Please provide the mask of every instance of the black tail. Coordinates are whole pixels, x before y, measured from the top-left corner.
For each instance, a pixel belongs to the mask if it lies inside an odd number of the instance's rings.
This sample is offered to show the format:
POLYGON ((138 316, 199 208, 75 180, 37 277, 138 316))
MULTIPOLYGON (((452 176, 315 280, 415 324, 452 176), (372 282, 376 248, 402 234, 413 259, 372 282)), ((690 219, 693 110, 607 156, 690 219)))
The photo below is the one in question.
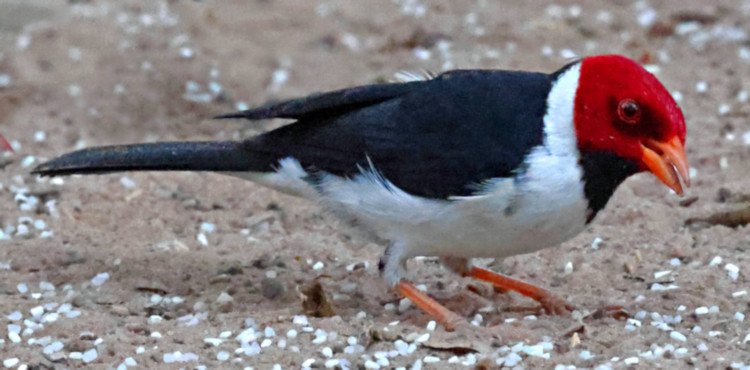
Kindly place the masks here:
POLYGON ((240 142, 162 142, 155 143, 97 147, 77 151, 63 155, 40 165, 31 172, 43 176, 51 176, 81 174, 98 174, 123 171, 249 171, 266 171, 270 164, 249 152, 244 144, 240 142))

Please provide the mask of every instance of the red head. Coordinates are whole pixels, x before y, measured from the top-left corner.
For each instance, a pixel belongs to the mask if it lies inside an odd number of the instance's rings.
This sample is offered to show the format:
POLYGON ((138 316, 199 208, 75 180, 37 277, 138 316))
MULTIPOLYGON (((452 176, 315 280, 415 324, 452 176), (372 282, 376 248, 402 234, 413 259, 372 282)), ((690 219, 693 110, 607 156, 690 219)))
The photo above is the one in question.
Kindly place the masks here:
POLYGON ((683 114, 671 95, 656 77, 632 60, 618 55, 584 57, 581 63, 579 83, 574 106, 574 120, 579 149, 583 152, 598 151, 613 152, 640 165, 642 171, 649 171, 677 193, 682 194, 681 178, 689 186, 689 170, 684 149, 686 130, 683 114))

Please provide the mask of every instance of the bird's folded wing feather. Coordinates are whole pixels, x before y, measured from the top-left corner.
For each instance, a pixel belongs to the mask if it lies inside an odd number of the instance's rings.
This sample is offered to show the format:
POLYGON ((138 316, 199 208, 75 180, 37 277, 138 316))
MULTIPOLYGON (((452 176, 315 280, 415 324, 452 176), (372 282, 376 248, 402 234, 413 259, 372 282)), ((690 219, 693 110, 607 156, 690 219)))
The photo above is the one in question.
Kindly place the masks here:
POLYGON ((423 197, 446 199, 451 197, 472 195, 484 181, 494 178, 509 177, 520 171, 525 157, 533 147, 543 142, 543 119, 546 109, 546 97, 551 84, 549 75, 534 73, 497 71, 467 70, 442 74, 431 80, 396 84, 371 85, 319 94, 220 117, 240 117, 249 119, 290 118, 298 121, 248 140, 244 144, 247 150, 261 157, 270 172, 283 158, 294 157, 309 171, 320 171, 346 177, 356 176, 364 168, 374 167, 389 181, 406 192, 423 197))

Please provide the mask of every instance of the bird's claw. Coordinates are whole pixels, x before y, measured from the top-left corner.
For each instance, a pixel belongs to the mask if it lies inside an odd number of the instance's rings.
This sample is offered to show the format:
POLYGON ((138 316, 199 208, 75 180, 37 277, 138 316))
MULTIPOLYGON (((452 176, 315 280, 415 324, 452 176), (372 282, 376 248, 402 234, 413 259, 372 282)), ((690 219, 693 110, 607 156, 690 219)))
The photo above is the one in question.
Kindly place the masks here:
POLYGON ((600 308, 596 310, 587 316, 596 319, 600 319, 606 317, 611 317, 617 320, 625 320, 632 317, 628 311, 622 306, 618 305, 608 305, 600 308))
POLYGON ((559 296, 554 294, 550 294, 548 295, 537 299, 540 304, 547 314, 554 315, 561 315, 561 316, 570 314, 575 308, 573 305, 569 304, 566 300, 559 296))

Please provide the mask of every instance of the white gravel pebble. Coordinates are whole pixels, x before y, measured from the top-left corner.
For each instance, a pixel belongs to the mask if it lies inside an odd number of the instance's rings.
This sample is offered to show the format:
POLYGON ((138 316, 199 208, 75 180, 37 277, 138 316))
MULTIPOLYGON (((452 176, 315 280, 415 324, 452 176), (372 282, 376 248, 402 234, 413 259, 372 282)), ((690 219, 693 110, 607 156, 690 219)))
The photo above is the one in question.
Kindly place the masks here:
POLYGON ((591 248, 596 250, 600 247, 599 246, 603 241, 603 239, 596 237, 592 243, 591 246, 591 248))
POLYGON ((21 338, 18 332, 9 332, 8 334, 8 338, 10 339, 12 343, 19 343, 21 342, 21 338))
POLYGON ((38 230, 42 230, 46 228, 46 224, 45 221, 41 220, 35 220, 33 223, 34 227, 38 230))
POLYGON ((239 333, 234 339, 244 344, 253 341, 257 339, 257 336, 254 329, 252 328, 248 328, 239 333))
POLYGON ((734 264, 730 263, 727 263, 724 267, 725 270, 727 270, 729 275, 732 279, 733 280, 737 280, 740 271, 739 267, 734 264))
POLYGON ((301 365, 304 368, 308 368, 313 364, 314 364, 316 360, 312 358, 308 358, 308 359, 304 361, 301 365))
POLYGON ((94 278, 91 279, 91 284, 94 286, 100 286, 109 279, 110 275, 106 272, 105 272, 97 274, 94 278))
POLYGON ((26 284, 24 283, 20 283, 17 285, 17 289, 19 293, 24 294, 28 292, 28 288, 26 284))
POLYGON ((58 341, 56 341, 44 347, 43 352, 45 354, 50 355, 58 351, 62 350, 64 346, 62 342, 58 341))
POLYGON ((743 296, 747 294, 747 291, 745 290, 740 290, 742 291, 733 292, 732 295, 733 298, 737 298, 743 296))
POLYGON ((233 301, 234 299, 232 296, 225 292, 221 292, 216 301, 219 303, 228 303, 233 301))
POLYGON ((427 330, 429 331, 433 331, 435 330, 437 325, 436 322, 437 321, 432 320, 430 321, 429 321, 426 327, 427 330))
POLYGON ((30 309, 30 314, 36 319, 40 318, 43 315, 44 311, 44 310, 43 306, 37 306, 30 309))
POLYGON ((24 158, 21 163, 21 166, 25 168, 29 167, 33 164, 35 163, 36 159, 34 156, 28 156, 24 158))
POLYGON ((321 344, 327 341, 327 335, 326 331, 321 329, 317 329, 316 331, 315 329, 315 338, 312 342, 314 343, 312 344, 321 344))
POLYGON ((223 343, 223 340, 218 338, 204 338, 204 342, 210 344, 214 346, 218 346, 223 343))
POLYGON ((291 329, 287 332, 286 336, 289 338, 296 338, 298 334, 297 330, 291 329))
POLYGON ((307 326, 308 324, 308 320, 306 316, 302 315, 295 315, 293 319, 293 323, 302 326, 307 326))
POLYGON ((324 268, 324 263, 319 261, 315 263, 312 268, 314 269, 312 270, 320 270, 324 268))
POLYGON ((267 337, 273 337, 276 335, 275 330, 271 327, 266 327, 264 330, 264 336, 267 337))
POLYGON ((409 344, 400 339, 399 339, 394 342, 396 349, 401 356, 406 355, 410 352, 408 352, 409 348, 409 344))
POLYGON ((330 358, 333 356, 333 352, 331 348, 329 347, 324 347, 321 351, 321 353, 324 357, 329 358, 330 358))
POLYGON ((192 48, 187 47, 184 47, 180 48, 180 54, 182 58, 186 59, 190 59, 194 57, 195 53, 192 48))
POLYGON ((15 321, 19 320, 23 318, 22 313, 19 311, 14 311, 14 312, 8 315, 7 318, 11 321, 15 321))
POLYGON ((696 308, 695 311, 694 311, 696 315, 704 315, 708 313, 709 313, 709 311, 708 307, 703 306, 696 308))
POLYGON ((676 331, 672 331, 670 334, 670 338, 671 338, 675 340, 681 341, 683 342, 687 340, 687 338, 682 334, 676 331))
POLYGON ((203 222, 200 227, 201 231, 209 233, 213 232, 215 229, 215 225, 211 223, 205 222, 203 222))
POLYGON ((97 349, 93 348, 88 350, 83 353, 81 358, 85 363, 89 363, 97 359, 98 355, 97 349))
POLYGON ((639 358, 637 357, 630 357, 623 360, 626 365, 631 365, 638 364, 639 362, 639 358))
POLYGON ((221 351, 217 353, 217 360, 221 361, 225 361, 229 359, 230 356, 229 353, 228 353, 224 351, 221 351))
POLYGON ((570 274, 574 271, 574 267, 573 263, 569 261, 566 264, 564 267, 564 271, 563 271, 565 275, 569 275, 570 274))
POLYGON ((125 176, 120 179, 120 181, 121 185, 125 188, 128 189, 132 189, 136 187, 137 185, 134 180, 126 176, 125 176))
POLYGON ((518 363, 522 361, 523 359, 521 356, 514 352, 513 352, 499 359, 495 362, 499 365, 504 365, 509 368, 511 368, 515 367, 518 363))
POLYGON ((710 261, 709 265, 712 266, 720 265, 723 260, 721 256, 716 256, 710 261))
POLYGON ((11 368, 16 366, 19 362, 20 361, 19 359, 14 357, 15 358, 8 358, 3 361, 3 366, 7 368, 11 368))
POLYGON ((200 244, 204 246, 208 246, 208 240, 206 236, 203 232, 202 232, 197 235, 197 240, 200 244))

